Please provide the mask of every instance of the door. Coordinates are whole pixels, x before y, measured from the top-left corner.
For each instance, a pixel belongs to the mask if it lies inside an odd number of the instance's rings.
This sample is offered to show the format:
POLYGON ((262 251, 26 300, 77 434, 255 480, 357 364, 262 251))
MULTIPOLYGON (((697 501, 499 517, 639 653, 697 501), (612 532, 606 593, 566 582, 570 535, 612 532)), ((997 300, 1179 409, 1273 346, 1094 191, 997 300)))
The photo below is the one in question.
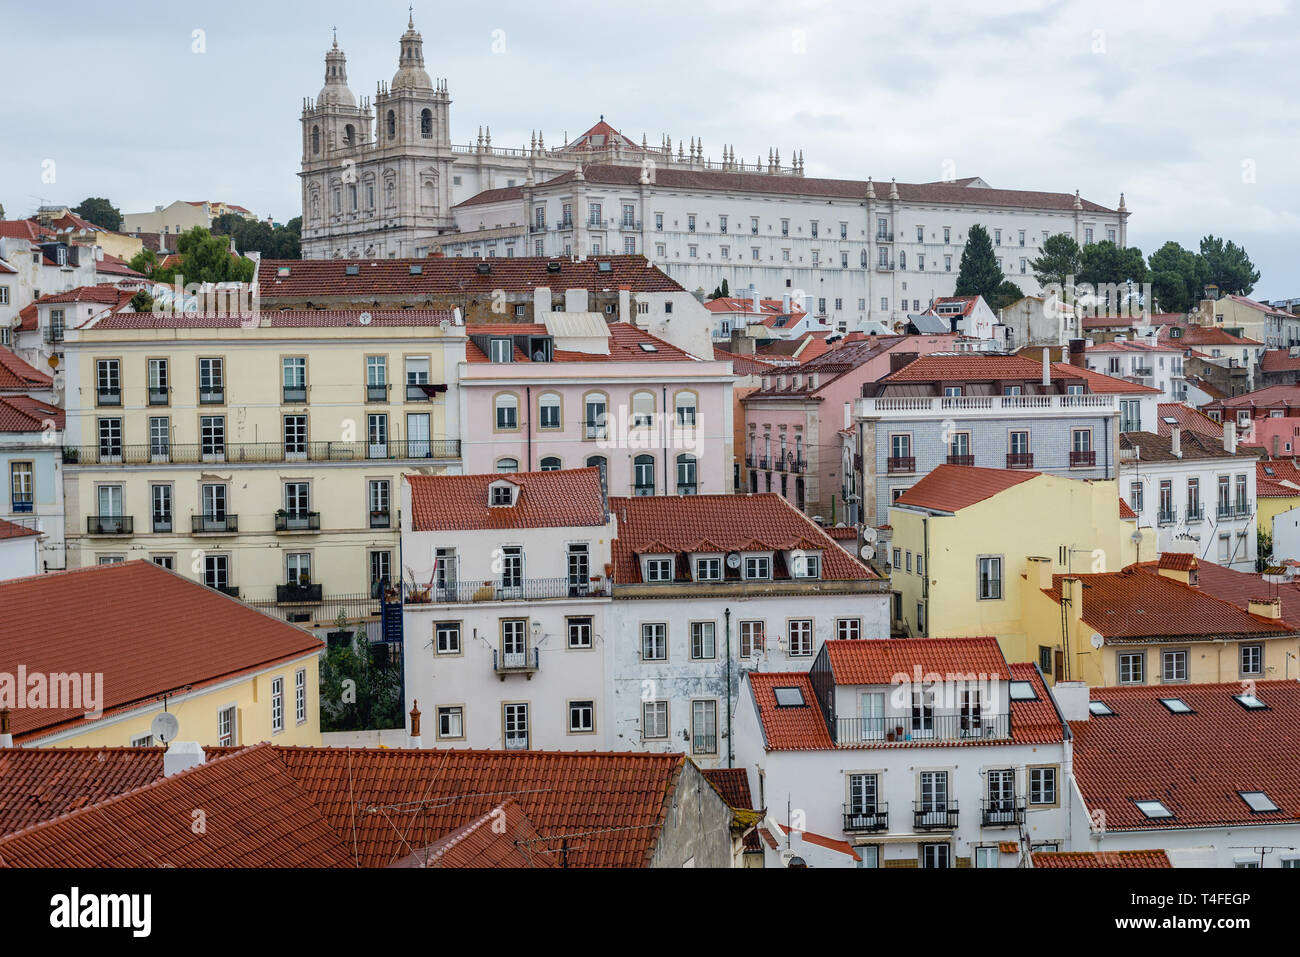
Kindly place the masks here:
POLYGON ((367 454, 369 458, 388 458, 388 449, 387 414, 369 414, 367 426, 368 436, 368 447, 367 454))
POLYGON ((991 824, 1008 824, 1015 823, 1014 771, 1010 769, 990 770, 988 774, 987 822, 991 824))
POLYGON ((944 826, 948 819, 948 775, 946 771, 921 772, 921 800, 922 824, 944 826))
POLYGON ((590 567, 588 546, 584 543, 570 545, 567 550, 567 577, 568 591, 571 596, 584 595, 590 591, 590 567))
POLYGON ((860 736, 862 740, 881 740, 885 737, 884 693, 861 693, 861 732, 860 736))
POLYGON ((508 619, 502 621, 502 666, 507 669, 525 667, 527 659, 527 619, 508 619))
POLYGON ((226 487, 222 485, 206 485, 202 486, 203 531, 224 531, 226 520, 226 487))
POLYGON ((407 438, 408 442, 407 455, 412 458, 426 458, 431 456, 430 429, 430 418, 427 413, 413 414, 407 414, 407 438))
POLYGON ((526 703, 504 704, 503 719, 503 737, 506 750, 527 750, 529 746, 528 708, 526 703))
POLYGON ((100 486, 98 490, 99 516, 99 526, 102 533, 116 534, 122 532, 123 498, 122 486, 114 486, 100 486))

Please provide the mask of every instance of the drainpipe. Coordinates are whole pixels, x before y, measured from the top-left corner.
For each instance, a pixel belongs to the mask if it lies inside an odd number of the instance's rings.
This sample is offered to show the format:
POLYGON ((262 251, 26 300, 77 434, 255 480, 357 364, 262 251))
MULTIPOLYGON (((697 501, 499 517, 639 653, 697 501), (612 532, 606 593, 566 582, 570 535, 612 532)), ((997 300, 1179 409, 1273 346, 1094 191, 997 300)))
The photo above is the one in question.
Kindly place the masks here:
POLYGON ((730 610, 728 606, 724 611, 724 629, 726 672, 727 702, 727 754, 728 768, 733 767, 732 706, 732 663, 730 653, 730 610))
POLYGON ((531 414, 532 410, 531 399, 531 387, 526 385, 527 421, 526 434, 527 456, 527 466, 525 471, 532 472, 532 429, 531 414))
POLYGON ((666 385, 662 387, 662 413, 660 417, 660 424, 663 464, 664 486, 664 494, 669 496, 669 459, 667 415, 666 390, 666 385))

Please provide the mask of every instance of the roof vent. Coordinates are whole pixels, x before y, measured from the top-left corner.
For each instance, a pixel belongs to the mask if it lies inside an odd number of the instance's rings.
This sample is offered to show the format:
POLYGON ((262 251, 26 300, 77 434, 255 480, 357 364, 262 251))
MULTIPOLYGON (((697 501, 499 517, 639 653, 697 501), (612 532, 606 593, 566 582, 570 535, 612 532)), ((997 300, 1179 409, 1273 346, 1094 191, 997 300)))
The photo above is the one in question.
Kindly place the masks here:
POLYGON ((476 273, 479 275, 490 275, 492 271, 491 263, 485 261, 476 263, 476 273))
POLYGON ((410 264, 409 271, 410 275, 421 275, 423 271, 423 267, 422 264, 410 264))
POLYGON ((349 276, 354 276, 359 275, 360 269, 359 264, 350 264, 345 267, 345 274, 349 276))
POLYGON ((598 271, 601 272, 607 273, 612 271, 612 264, 607 261, 600 261, 598 264, 598 271))
POLYGON ((561 263, 557 261, 552 261, 547 263, 546 269, 550 273, 559 273, 561 270, 561 263))

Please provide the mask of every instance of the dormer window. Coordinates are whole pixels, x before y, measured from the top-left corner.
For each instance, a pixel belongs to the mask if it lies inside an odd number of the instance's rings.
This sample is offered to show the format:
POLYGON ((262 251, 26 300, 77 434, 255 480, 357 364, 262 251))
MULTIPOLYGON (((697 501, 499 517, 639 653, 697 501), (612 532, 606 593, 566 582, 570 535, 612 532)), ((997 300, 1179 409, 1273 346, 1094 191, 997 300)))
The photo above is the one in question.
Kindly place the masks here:
POLYGON ((744 561, 744 577, 748 580, 770 580, 772 576, 772 559, 770 555, 752 555, 746 557, 744 561))
POLYGON ((694 576, 696 581, 722 581, 722 559, 718 557, 701 557, 695 559, 694 566, 695 572, 694 576))
POLYGON ((820 578, 821 564, 821 554, 807 553, 798 552, 791 555, 790 570, 792 578, 815 579, 820 578))
POLYGON ((496 482, 489 487, 489 507, 511 507, 514 503, 514 494, 517 487, 507 482, 496 482))
POLYGON ((509 338, 494 338, 490 340, 490 360, 495 363, 505 363, 513 361, 513 341, 509 338))
POLYGON ((650 582, 671 582, 674 577, 674 559, 670 557, 645 558, 645 581, 650 582))

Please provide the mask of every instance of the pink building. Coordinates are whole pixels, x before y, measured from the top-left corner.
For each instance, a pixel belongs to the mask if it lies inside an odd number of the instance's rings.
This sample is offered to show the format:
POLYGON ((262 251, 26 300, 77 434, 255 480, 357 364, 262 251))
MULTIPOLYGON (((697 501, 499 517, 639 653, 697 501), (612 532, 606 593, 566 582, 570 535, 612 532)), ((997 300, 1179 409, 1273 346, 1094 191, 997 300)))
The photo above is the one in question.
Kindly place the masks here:
POLYGON ((548 313, 545 322, 467 326, 466 361, 460 365, 462 455, 466 474, 600 467, 608 495, 704 494, 734 492, 732 361, 699 359, 625 322, 607 323, 599 313, 548 313))
POLYGON ((844 485, 853 478, 845 472, 840 431, 852 427, 852 405, 865 382, 875 382, 890 372, 903 357, 955 351, 958 334, 867 337, 855 332, 827 352, 796 367, 764 375, 761 388, 744 398, 746 443, 745 456, 750 492, 777 492, 805 513, 821 517, 828 523, 850 520, 852 492, 844 485))

